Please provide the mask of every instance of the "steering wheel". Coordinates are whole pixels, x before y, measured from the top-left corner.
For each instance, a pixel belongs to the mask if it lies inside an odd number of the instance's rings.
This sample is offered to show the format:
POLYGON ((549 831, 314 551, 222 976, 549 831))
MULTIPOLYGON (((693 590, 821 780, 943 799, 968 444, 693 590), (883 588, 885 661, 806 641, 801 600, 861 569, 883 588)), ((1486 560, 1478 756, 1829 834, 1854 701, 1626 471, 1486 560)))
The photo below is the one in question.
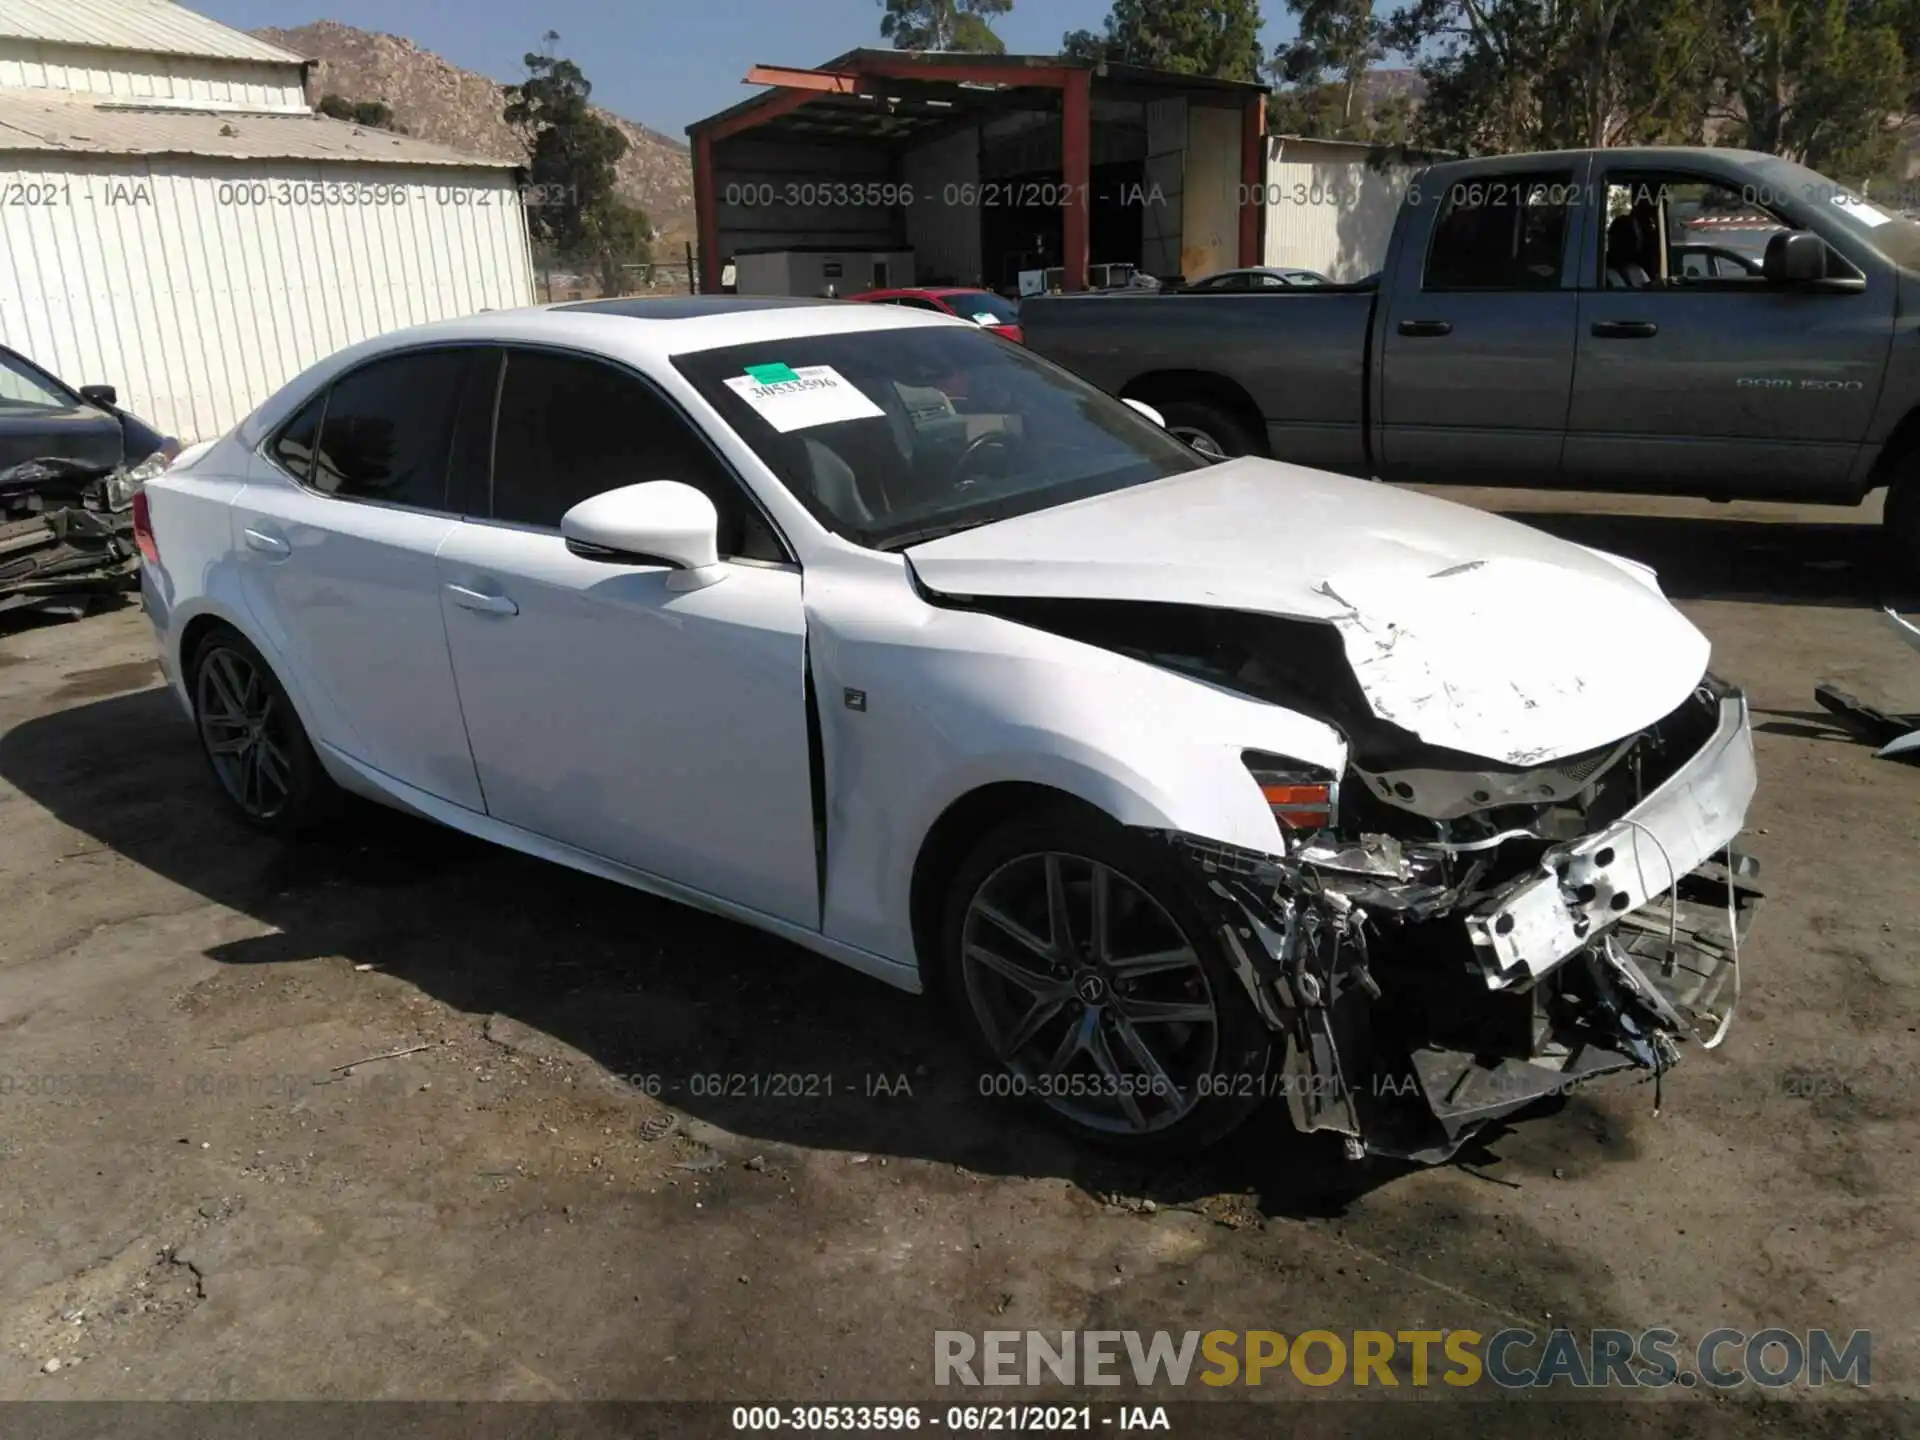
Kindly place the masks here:
POLYGON ((968 473, 977 465, 992 464, 995 470, 1005 465, 1012 452, 1011 442, 1003 431, 987 431, 973 438, 955 464, 953 471, 957 488, 964 489, 971 487, 984 477, 968 473))

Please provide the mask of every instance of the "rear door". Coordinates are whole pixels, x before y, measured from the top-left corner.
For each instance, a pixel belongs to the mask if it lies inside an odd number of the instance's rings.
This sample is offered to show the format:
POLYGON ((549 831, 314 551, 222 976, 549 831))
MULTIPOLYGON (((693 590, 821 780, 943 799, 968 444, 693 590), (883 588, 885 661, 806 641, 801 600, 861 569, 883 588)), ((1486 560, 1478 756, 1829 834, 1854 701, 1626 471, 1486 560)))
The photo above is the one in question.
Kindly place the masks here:
POLYGON ((1772 235, 1797 228, 1771 205, 1764 186, 1740 185, 1683 169, 1612 168, 1597 183, 1609 221, 1593 236, 1580 305, 1574 386, 1564 463, 1568 483, 1595 489, 1817 499, 1858 498, 1848 482, 1872 417, 1893 337, 1894 283, 1877 272, 1863 273, 1835 255, 1835 284, 1778 285, 1742 268, 1727 250, 1759 262, 1772 235))
POLYGON ((244 593, 264 640, 312 704, 319 739, 379 772, 442 799, 478 811, 482 801, 465 735, 442 618, 435 553, 455 525, 448 497, 456 455, 471 454, 471 427, 462 427, 463 402, 488 392, 491 350, 467 347, 408 351, 376 360, 338 379, 276 433, 253 461, 253 472, 232 506, 235 550, 241 561, 244 593))
POLYGON ((1433 193, 1410 191, 1403 223, 1409 226, 1386 296, 1377 405, 1381 468, 1386 479, 1549 486, 1557 482, 1572 383, 1577 308, 1577 233, 1582 225, 1585 160, 1562 166, 1502 166, 1474 173, 1433 193))

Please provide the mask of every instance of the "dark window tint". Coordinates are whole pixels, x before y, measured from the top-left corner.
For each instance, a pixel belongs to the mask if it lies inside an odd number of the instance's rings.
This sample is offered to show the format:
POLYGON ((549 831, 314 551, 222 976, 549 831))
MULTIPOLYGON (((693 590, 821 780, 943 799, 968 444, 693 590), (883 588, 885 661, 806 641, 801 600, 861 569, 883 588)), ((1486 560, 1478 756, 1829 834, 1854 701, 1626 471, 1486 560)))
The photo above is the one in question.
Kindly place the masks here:
POLYGON ((508 352, 499 407, 493 465, 493 518, 557 529, 564 513, 581 501, 608 490, 654 480, 677 480, 697 487, 712 498, 720 515, 719 548, 723 555, 759 559, 785 559, 778 542, 709 447, 665 399, 639 380, 607 364, 575 356, 520 350, 508 352))
POLYGON ((344 497, 387 502, 428 509, 446 509, 449 447, 463 379, 476 353, 467 349, 409 353, 377 361, 336 381, 328 396, 318 453, 306 481, 316 489, 344 497))
POLYGON ((269 453, 278 464, 302 482, 310 480, 314 443, 327 396, 324 391, 306 405, 280 432, 269 447, 269 453))
POLYGON ((1429 251, 1425 284, 1428 289, 1480 289, 1503 290, 1551 289, 1559 286, 1575 189, 1567 175, 1496 176, 1455 183, 1446 195, 1429 251))

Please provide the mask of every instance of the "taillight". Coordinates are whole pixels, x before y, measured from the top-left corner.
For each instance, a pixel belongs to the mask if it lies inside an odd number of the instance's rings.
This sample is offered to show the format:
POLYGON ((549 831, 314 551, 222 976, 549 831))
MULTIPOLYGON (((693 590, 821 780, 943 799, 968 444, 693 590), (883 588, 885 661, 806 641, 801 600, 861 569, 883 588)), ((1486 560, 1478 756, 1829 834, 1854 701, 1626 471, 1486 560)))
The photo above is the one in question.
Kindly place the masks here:
POLYGON ((1321 769, 1289 763, 1285 758, 1247 751, 1243 759, 1279 825, 1288 831, 1309 831, 1330 828, 1336 821, 1338 810, 1338 780, 1321 769))
POLYGON ((160 559, 157 543, 151 526, 149 500, 146 492, 142 489, 135 492, 132 499, 132 521, 134 538, 139 551, 146 561, 157 565, 160 559))

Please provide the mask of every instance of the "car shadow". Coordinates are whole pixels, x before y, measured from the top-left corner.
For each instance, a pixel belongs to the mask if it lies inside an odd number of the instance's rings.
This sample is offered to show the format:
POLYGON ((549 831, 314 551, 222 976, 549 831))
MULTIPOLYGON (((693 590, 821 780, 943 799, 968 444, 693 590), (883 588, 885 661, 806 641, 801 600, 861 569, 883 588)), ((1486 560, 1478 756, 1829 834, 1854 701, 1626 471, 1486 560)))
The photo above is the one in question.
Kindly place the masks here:
MULTIPOLYGON (((1095 1196, 1195 1207, 1230 1225, 1262 1215, 1329 1216, 1415 1167, 1397 1161, 1345 1159, 1335 1136, 1298 1136, 1277 1103, 1204 1157, 1165 1164, 1115 1158, 1060 1137, 1016 1104, 990 1095, 981 1068, 929 1000, 907 995, 758 931, 370 805, 357 805, 338 837, 289 843, 263 841, 229 814, 173 701, 163 688, 92 700, 24 722, 0 737, 0 777, 66 824, 176 884, 272 928, 268 934, 214 946, 205 953, 228 966, 316 964, 340 958, 385 971, 494 1029, 497 1015, 551 1037, 692 1117, 760 1142, 948 1162, 978 1173, 1065 1178, 1095 1196)), ((1467 1165, 1487 1159, 1484 1142, 1461 1157, 1467 1165)))
POLYGON ((1909 610, 1920 595, 1920 577, 1894 574, 1880 527, 1870 524, 1513 509, 1499 513, 1570 541, 1630 558, 1655 568, 1665 593, 1676 600, 1723 600, 1803 606, 1874 607, 1887 603, 1909 610))

